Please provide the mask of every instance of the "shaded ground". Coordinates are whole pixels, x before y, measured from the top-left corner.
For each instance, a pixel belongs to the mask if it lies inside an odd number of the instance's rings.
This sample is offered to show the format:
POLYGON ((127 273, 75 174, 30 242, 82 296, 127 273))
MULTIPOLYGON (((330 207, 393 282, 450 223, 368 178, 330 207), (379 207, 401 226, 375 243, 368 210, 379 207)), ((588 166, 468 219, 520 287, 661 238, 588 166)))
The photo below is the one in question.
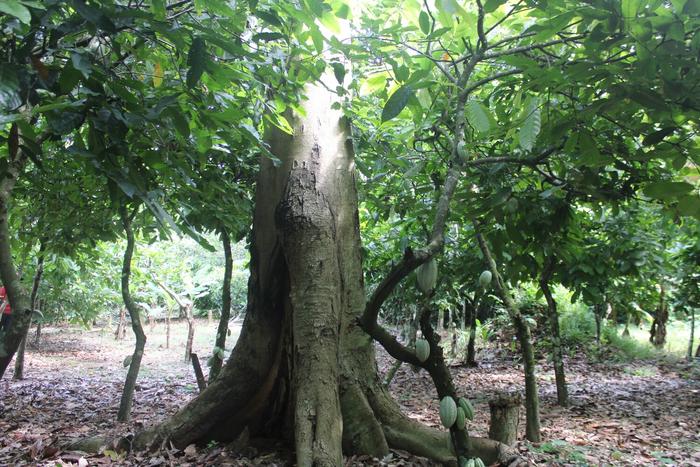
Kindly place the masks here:
MULTIPOLYGON (((196 384, 190 367, 183 362, 186 327, 184 323, 173 326, 170 350, 164 348, 164 324, 148 330, 149 340, 134 401, 133 422, 119 425, 115 420, 126 369, 121 365, 133 346, 131 338, 116 342, 110 330, 81 331, 76 329, 52 328, 46 331, 40 345, 29 347, 24 381, 11 381, 8 374, 0 383, 0 465, 161 465, 273 465, 292 458, 290 454, 270 445, 253 446, 236 455, 219 446, 189 447, 183 451, 164 449, 152 455, 123 458, 108 450, 96 457, 58 450, 58 439, 108 433, 123 435, 166 417, 197 393, 196 384)), ((536 447, 520 440, 518 447, 523 455, 537 465, 675 465, 700 466, 700 387, 697 370, 683 365, 656 365, 652 363, 618 364, 593 364, 578 358, 567 365, 572 405, 566 409, 557 407, 551 367, 544 365, 539 368, 544 442, 536 447)), ((488 421, 488 399, 498 391, 518 390, 522 383, 521 370, 517 364, 503 359, 483 357, 481 368, 452 367, 458 387, 473 400, 477 414, 469 429, 472 434, 485 437, 488 421)), ((410 416, 438 427, 437 402, 428 376, 404 366, 396 375, 390 389, 410 416)), ((211 350, 216 323, 208 325, 205 320, 198 322, 194 349, 204 363, 211 350)), ((427 465, 427 462, 394 452, 382 465, 427 465)), ((350 458, 346 465, 381 464, 366 458, 350 458)), ((379 365, 383 371, 393 362, 380 352, 379 365)))

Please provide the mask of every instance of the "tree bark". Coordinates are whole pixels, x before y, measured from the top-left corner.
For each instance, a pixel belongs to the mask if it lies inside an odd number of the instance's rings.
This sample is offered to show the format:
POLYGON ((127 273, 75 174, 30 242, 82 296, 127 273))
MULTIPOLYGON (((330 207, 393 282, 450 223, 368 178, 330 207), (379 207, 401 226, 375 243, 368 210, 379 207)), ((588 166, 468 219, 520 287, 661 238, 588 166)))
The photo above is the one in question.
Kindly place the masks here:
POLYGON ((121 288, 123 300, 131 319, 132 327, 136 340, 121 399, 117 419, 122 422, 130 420, 135 387, 146 342, 146 338, 140 317, 139 308, 131 296, 130 289, 131 264, 135 246, 135 239, 132 225, 132 221, 138 211, 137 206, 131 215, 127 211, 126 205, 121 205, 120 214, 127 241, 127 245, 124 253, 121 280, 121 288))
POLYGON ((548 319, 551 333, 550 338, 552 349, 552 359, 555 375, 558 404, 563 407, 568 406, 568 391, 566 381, 558 317, 557 306, 549 286, 549 282, 553 274, 556 263, 556 258, 551 254, 547 259, 542 273, 540 279, 540 287, 546 299, 548 307, 548 319))
POLYGON ((539 400, 535 366, 534 351, 531 341, 531 333, 530 329, 516 305, 506 285, 501 278, 494 260, 483 236, 480 232, 478 223, 474 222, 476 237, 485 260, 493 278, 492 282, 497 293, 505 305, 516 330, 522 353, 524 370, 526 406, 526 438, 532 442, 540 442, 539 400))
POLYGON ((468 319, 469 323, 469 335, 466 356, 466 365, 470 367, 478 367, 478 363, 476 360, 475 344, 476 336, 476 325, 478 301, 476 295, 470 306, 468 306, 465 300, 465 321, 467 318, 466 314, 469 309, 468 319))
MULTIPOLYGON (((176 302, 179 308, 180 317, 184 317, 188 324, 188 332, 185 349, 185 362, 189 362, 192 351, 192 347, 195 328, 195 323, 192 309, 193 305, 191 301, 182 297, 155 276, 155 274, 151 272, 151 279, 176 302)), ((168 334, 168 342, 169 340, 169 332, 168 334)))
MULTIPOLYGON (((193 442, 236 440, 246 427, 251 436, 277 436, 294 442, 298 465, 342 465, 342 451, 384 457, 390 446, 443 462, 456 462, 449 436, 407 418, 384 389, 378 377, 372 339, 358 327, 358 318, 365 308, 357 203, 349 128, 340 111, 331 108, 336 96, 322 85, 309 85, 304 104, 305 116, 289 116, 295 136, 275 132, 268 137, 271 151, 280 159, 277 166, 268 158, 262 159, 257 186, 252 238, 247 310, 240 338, 218 377, 198 396, 168 420, 135 436, 132 446, 138 450, 168 442, 181 449, 193 442)), ((473 439, 470 457, 478 456, 489 463, 506 458, 509 452, 502 444, 488 440, 473 439)))
POLYGON ((0 334, 0 378, 2 378, 30 324, 32 311, 29 296, 21 285, 18 274, 13 261, 11 249, 11 240, 9 230, 9 214, 8 210, 13 189, 20 174, 23 170, 26 163, 26 157, 23 152, 18 150, 20 137, 16 123, 12 124, 10 134, 10 152, 6 171, 0 181, 0 279, 6 288, 7 298, 12 309, 12 318, 9 328, 0 334))
POLYGON ((489 438, 508 445, 514 444, 517 439, 521 398, 519 393, 510 395, 502 394, 489 401, 490 413, 489 438))
POLYGON ((687 360, 690 361, 692 360, 693 354, 692 355, 694 341, 695 327, 695 309, 694 306, 691 310, 691 326, 689 340, 687 355, 687 360))
POLYGON ((119 319, 117 328, 115 332, 115 340, 119 340, 124 339, 125 335, 126 323, 126 308, 122 307, 120 310, 119 319))
POLYGON ((221 236, 225 258, 225 264, 222 294, 222 308, 216 336, 215 347, 212 358, 212 364, 210 369, 209 378, 210 382, 216 378, 220 372, 223 365, 223 358, 231 310, 231 283, 233 264, 230 237, 226 228, 221 228, 221 236))
POLYGON ((666 328, 669 315, 668 306, 665 300, 665 288, 662 283, 660 286, 660 295, 659 302, 652 324, 650 332, 650 341, 656 348, 661 348, 665 345, 667 332, 666 328))
MULTIPOLYGON (((42 278, 45 253, 45 241, 42 240, 38 251, 36 271, 33 280, 33 284, 30 299, 32 314, 37 308, 37 303, 38 293, 42 278)), ((26 343, 30 327, 28 326, 24 337, 21 342, 16 355, 13 379, 18 380, 24 379, 24 367, 26 343)))

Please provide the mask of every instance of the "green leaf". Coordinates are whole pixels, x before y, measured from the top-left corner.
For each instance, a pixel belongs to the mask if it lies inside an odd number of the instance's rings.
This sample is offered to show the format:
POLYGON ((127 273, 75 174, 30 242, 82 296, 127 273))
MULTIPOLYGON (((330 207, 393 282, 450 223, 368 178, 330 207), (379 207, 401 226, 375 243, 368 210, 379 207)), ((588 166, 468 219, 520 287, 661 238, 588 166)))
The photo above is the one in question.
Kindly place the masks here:
POLYGON ((342 85, 344 81, 344 78, 346 73, 345 68, 342 63, 338 62, 332 62, 331 65, 333 69, 334 75, 339 83, 342 85))
POLYGON ((16 70, 13 65, 6 63, 0 63, 0 107, 6 109, 14 109, 20 106, 22 102, 19 93, 19 82, 16 70))
POLYGON ((479 102, 475 100, 471 100, 466 103, 465 109, 468 121, 477 132, 482 133, 488 132, 490 128, 490 122, 487 109, 479 102))
POLYGON ((649 134, 645 137, 642 144, 646 146, 654 145, 660 142, 667 136, 671 135, 675 131, 675 127, 667 127, 649 134))
POLYGON ((425 11, 421 11, 419 15, 419 22, 420 28, 423 33, 427 35, 430 33, 430 20, 429 16, 425 11))
POLYGON ((205 41, 199 37, 195 37, 192 42, 188 55, 188 60, 187 62, 190 67, 187 73, 186 83, 189 88, 194 87, 198 82, 204 71, 206 63, 206 50, 205 41))
POLYGON ((661 200, 666 200, 678 198, 689 193, 693 190, 694 186, 686 182, 677 182, 665 181, 663 182, 656 182, 647 184, 643 191, 649 197, 661 200))
POLYGON ((151 6, 152 11, 154 14, 155 18, 160 20, 164 20, 166 16, 166 9, 165 0, 153 0, 151 6))
POLYGON ((541 115, 539 105, 539 100, 536 98, 529 98, 527 101, 525 113, 525 119, 519 132, 518 138, 520 147, 526 151, 530 151, 533 147, 540 131, 541 123, 541 115))
POLYGON ((488 0, 484 3, 483 8, 485 13, 490 13, 494 11, 499 7, 504 4, 508 0, 488 0))
POLYGON ((31 14, 28 8, 27 8, 18 1, 16 0, 0 0, 0 11, 9 15, 18 18, 22 22, 26 24, 30 24, 31 20, 31 14))
POLYGON ((408 102, 409 98, 413 95, 413 89, 409 86, 402 86, 392 94, 387 101, 383 109, 381 119, 382 123, 392 119, 398 115, 401 112, 408 102))
POLYGON ((71 56, 71 62, 75 70, 80 71, 85 78, 89 78, 90 74, 92 73, 92 69, 91 64, 89 59, 83 55, 78 53, 73 53, 71 56))

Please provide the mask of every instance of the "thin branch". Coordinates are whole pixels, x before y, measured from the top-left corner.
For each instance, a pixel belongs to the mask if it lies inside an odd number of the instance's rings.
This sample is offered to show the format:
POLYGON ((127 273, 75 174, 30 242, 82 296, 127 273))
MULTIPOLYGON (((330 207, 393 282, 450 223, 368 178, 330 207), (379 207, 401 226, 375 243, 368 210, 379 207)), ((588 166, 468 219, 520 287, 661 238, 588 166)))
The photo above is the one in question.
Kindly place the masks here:
POLYGON ((558 39, 546 42, 516 47, 506 50, 484 54, 484 59, 487 60, 500 57, 540 49, 551 46, 560 44, 564 44, 582 39, 587 36, 584 34, 579 34, 574 36, 558 39))

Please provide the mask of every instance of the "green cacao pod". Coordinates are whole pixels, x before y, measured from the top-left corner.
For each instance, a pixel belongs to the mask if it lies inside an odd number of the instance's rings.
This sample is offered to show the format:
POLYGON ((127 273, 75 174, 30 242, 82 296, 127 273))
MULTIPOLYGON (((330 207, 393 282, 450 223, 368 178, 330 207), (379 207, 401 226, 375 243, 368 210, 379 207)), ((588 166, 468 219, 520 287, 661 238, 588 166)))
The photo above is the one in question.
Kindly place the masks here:
POLYGON ((440 412, 439 412, 441 421, 444 427, 449 428, 455 423, 457 416, 457 406, 453 398, 449 396, 445 396, 440 403, 440 412))
POLYGON ((419 290, 423 293, 426 294, 430 293, 435 286, 437 281, 437 261, 432 257, 430 260, 417 268, 417 281, 419 290))
POLYGON ((466 462, 465 467, 475 467, 474 460, 472 459, 470 459, 466 462))
POLYGON ((464 410, 466 418, 469 420, 473 420, 474 416, 474 410, 470 402, 466 399, 462 397, 461 396, 458 400, 458 406, 464 410))
POLYGON ((485 465, 483 461, 479 458, 475 458, 473 459, 474 463, 474 467, 485 467, 485 465))
POLYGON ((459 158, 462 162, 466 162, 468 159, 468 153, 466 149, 466 145, 464 141, 460 141, 457 146, 457 154, 459 158))
POLYGON ((488 270, 484 270, 479 277, 479 284, 482 288, 487 289, 490 285, 492 278, 492 273, 488 270))
POLYGON ((424 362, 427 360, 430 354, 430 347, 428 342, 424 339, 417 339, 415 345, 415 352, 417 357, 419 361, 424 362))
POLYGON ((466 415, 464 409, 461 407, 457 407, 457 415, 455 423, 455 427, 459 430, 464 430, 464 429, 466 425, 466 415))

